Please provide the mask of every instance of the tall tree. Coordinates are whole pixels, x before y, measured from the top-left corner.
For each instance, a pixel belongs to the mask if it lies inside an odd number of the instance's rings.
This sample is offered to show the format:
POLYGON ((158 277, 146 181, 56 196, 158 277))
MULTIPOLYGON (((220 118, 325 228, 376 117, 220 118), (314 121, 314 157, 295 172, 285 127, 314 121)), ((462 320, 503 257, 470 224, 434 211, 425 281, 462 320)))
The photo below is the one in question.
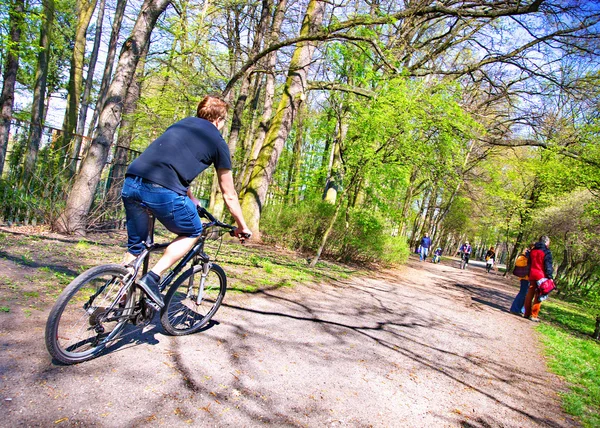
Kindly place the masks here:
MULTIPOLYGON (((77 0, 76 5, 77 20, 74 43, 72 54, 67 96, 67 106, 65 113, 63 124, 63 141, 66 147, 68 143, 68 153, 66 153, 70 158, 67 162, 68 165, 75 165, 79 154, 76 150, 76 144, 73 138, 77 125, 77 120, 81 96, 85 55, 86 35, 89 24, 97 3, 96 0, 77 0)), ((75 173, 72 166, 69 169, 71 175, 75 173)))
MULTIPOLYGON (((290 63, 287 77, 280 102, 273 118, 263 146, 260 151, 242 200, 242 207, 246 221, 253 232, 259 234, 259 227, 260 215, 265 202, 267 191, 277 164, 282 149, 300 105, 306 98, 306 91, 308 86, 307 77, 313 54, 316 47, 315 43, 309 42, 301 42, 296 46, 290 63)), ((317 0, 310 0, 303 20, 300 37, 307 36, 320 27, 325 11, 325 2, 317 0)))
POLYGON ((148 43, 152 32, 160 15, 165 11, 171 0, 145 0, 130 36, 126 41, 121 52, 115 75, 109 88, 105 102, 100 115, 98 128, 84 158, 80 169, 75 179, 72 190, 67 200, 65 209, 57 221, 55 227, 63 233, 73 233, 84 234, 86 226, 86 217, 92 205, 95 191, 114 139, 114 135, 121 120, 123 105, 127 92, 133 80, 139 59, 148 43))
POLYGON ((135 76, 127 92, 123 105, 123 117, 120 126, 112 167, 109 173, 109 183, 106 200, 109 205, 115 206, 120 203, 120 197, 126 170, 128 165, 128 156, 133 136, 135 124, 134 115, 141 92, 142 82, 144 74, 145 61, 149 48, 149 42, 145 47, 140 58, 135 76))
POLYGON ((99 113, 102 108, 112 73, 116 53, 117 43, 122 23, 127 0, 117 0, 117 3, 114 16, 113 21, 104 70, 98 94, 94 111, 87 134, 88 135, 92 135, 96 124, 99 113))
POLYGON ((5 65, 3 75, 3 85, 2 92, 0 96, 0 178, 2 174, 6 156, 10 126, 13 110, 15 85, 19 66, 19 55, 21 39, 21 35, 24 23, 24 0, 11 0, 9 7, 9 42, 5 54, 5 65))
POLYGON ((95 69, 100 45, 105 7, 105 0, 100 0, 98 9, 93 47, 90 57, 86 79, 83 92, 81 99, 81 103, 74 141, 73 150, 73 155, 70 160, 69 167, 71 175, 75 174, 82 142, 82 138, 85 131, 85 126, 92 87, 95 69))
POLYGON ((54 0, 42 0, 44 15, 40 31, 39 50, 35 77, 31 118, 31 128, 29 134, 27 152, 24 165, 23 182, 28 183, 33 174, 38 154, 42 133, 42 123, 44 116, 45 99, 49 65, 49 59, 55 14, 55 7, 54 0))

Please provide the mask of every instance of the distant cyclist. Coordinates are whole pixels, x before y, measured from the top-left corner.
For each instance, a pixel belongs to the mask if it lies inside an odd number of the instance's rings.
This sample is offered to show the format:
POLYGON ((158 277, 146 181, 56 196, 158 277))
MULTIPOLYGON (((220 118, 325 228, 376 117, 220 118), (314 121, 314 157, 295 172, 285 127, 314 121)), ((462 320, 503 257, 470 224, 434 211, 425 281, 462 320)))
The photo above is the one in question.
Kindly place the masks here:
POLYGON ((472 248, 468 241, 467 241, 460 247, 459 251, 462 260, 461 267, 463 269, 465 269, 467 264, 468 264, 470 256, 472 252, 472 248))
POLYGON ((435 263, 439 263, 441 259, 442 251, 443 250, 439 247, 438 247, 433 254, 432 262, 435 263))
POLYGON ((496 254, 495 249, 492 245, 485 255, 486 267, 486 271, 488 274, 493 267, 495 262, 495 260, 496 254))

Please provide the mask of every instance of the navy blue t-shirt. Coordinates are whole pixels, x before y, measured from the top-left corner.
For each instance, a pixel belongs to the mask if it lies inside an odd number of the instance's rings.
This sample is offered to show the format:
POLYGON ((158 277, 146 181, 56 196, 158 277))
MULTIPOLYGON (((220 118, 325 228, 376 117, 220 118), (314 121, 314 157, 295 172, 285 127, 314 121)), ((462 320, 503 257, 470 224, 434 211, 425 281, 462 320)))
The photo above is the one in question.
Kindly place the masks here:
POLYGON ((163 134, 150 144, 142 154, 132 162, 127 171, 126 175, 139 176, 174 191, 179 194, 185 195, 190 184, 200 173, 212 164, 218 169, 231 169, 231 158, 229 149, 215 125, 207 120, 195 117, 188 117, 170 126, 163 134))

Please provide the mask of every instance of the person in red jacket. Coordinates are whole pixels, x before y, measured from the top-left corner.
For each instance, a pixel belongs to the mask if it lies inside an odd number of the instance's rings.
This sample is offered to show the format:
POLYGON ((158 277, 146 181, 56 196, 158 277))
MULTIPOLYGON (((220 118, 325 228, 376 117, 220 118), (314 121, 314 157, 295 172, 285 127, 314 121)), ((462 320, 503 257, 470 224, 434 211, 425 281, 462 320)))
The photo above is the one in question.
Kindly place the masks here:
POLYGON ((535 322, 540 322, 538 317, 541 305, 540 295, 539 290, 536 282, 542 278, 553 279, 553 264, 552 255, 549 249, 550 239, 548 236, 542 236, 529 253, 528 257, 529 275, 530 285, 525 300, 525 312, 524 317, 535 322))

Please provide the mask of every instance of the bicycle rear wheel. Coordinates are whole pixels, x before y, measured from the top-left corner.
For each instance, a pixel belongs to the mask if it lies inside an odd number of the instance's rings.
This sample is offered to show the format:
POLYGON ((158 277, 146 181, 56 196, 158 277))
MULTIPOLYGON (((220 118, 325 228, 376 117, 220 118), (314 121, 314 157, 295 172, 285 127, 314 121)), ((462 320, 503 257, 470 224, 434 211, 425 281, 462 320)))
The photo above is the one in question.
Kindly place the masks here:
POLYGON ((134 305, 134 287, 130 287, 121 300, 113 305, 123 284, 123 279, 128 272, 125 267, 118 265, 103 265, 85 271, 71 282, 60 295, 49 315, 46 327, 45 338, 47 348, 52 357, 65 364, 73 364, 92 359, 102 352, 109 342, 116 339, 128 320, 134 305))
POLYGON ((200 300, 198 296, 203 266, 199 265, 192 267, 179 276, 168 292, 165 298, 165 305, 161 313, 161 322, 166 331, 172 335, 182 335, 194 333, 206 325, 217 311, 225 295, 227 282, 225 273, 219 265, 212 264, 206 278, 200 300))

